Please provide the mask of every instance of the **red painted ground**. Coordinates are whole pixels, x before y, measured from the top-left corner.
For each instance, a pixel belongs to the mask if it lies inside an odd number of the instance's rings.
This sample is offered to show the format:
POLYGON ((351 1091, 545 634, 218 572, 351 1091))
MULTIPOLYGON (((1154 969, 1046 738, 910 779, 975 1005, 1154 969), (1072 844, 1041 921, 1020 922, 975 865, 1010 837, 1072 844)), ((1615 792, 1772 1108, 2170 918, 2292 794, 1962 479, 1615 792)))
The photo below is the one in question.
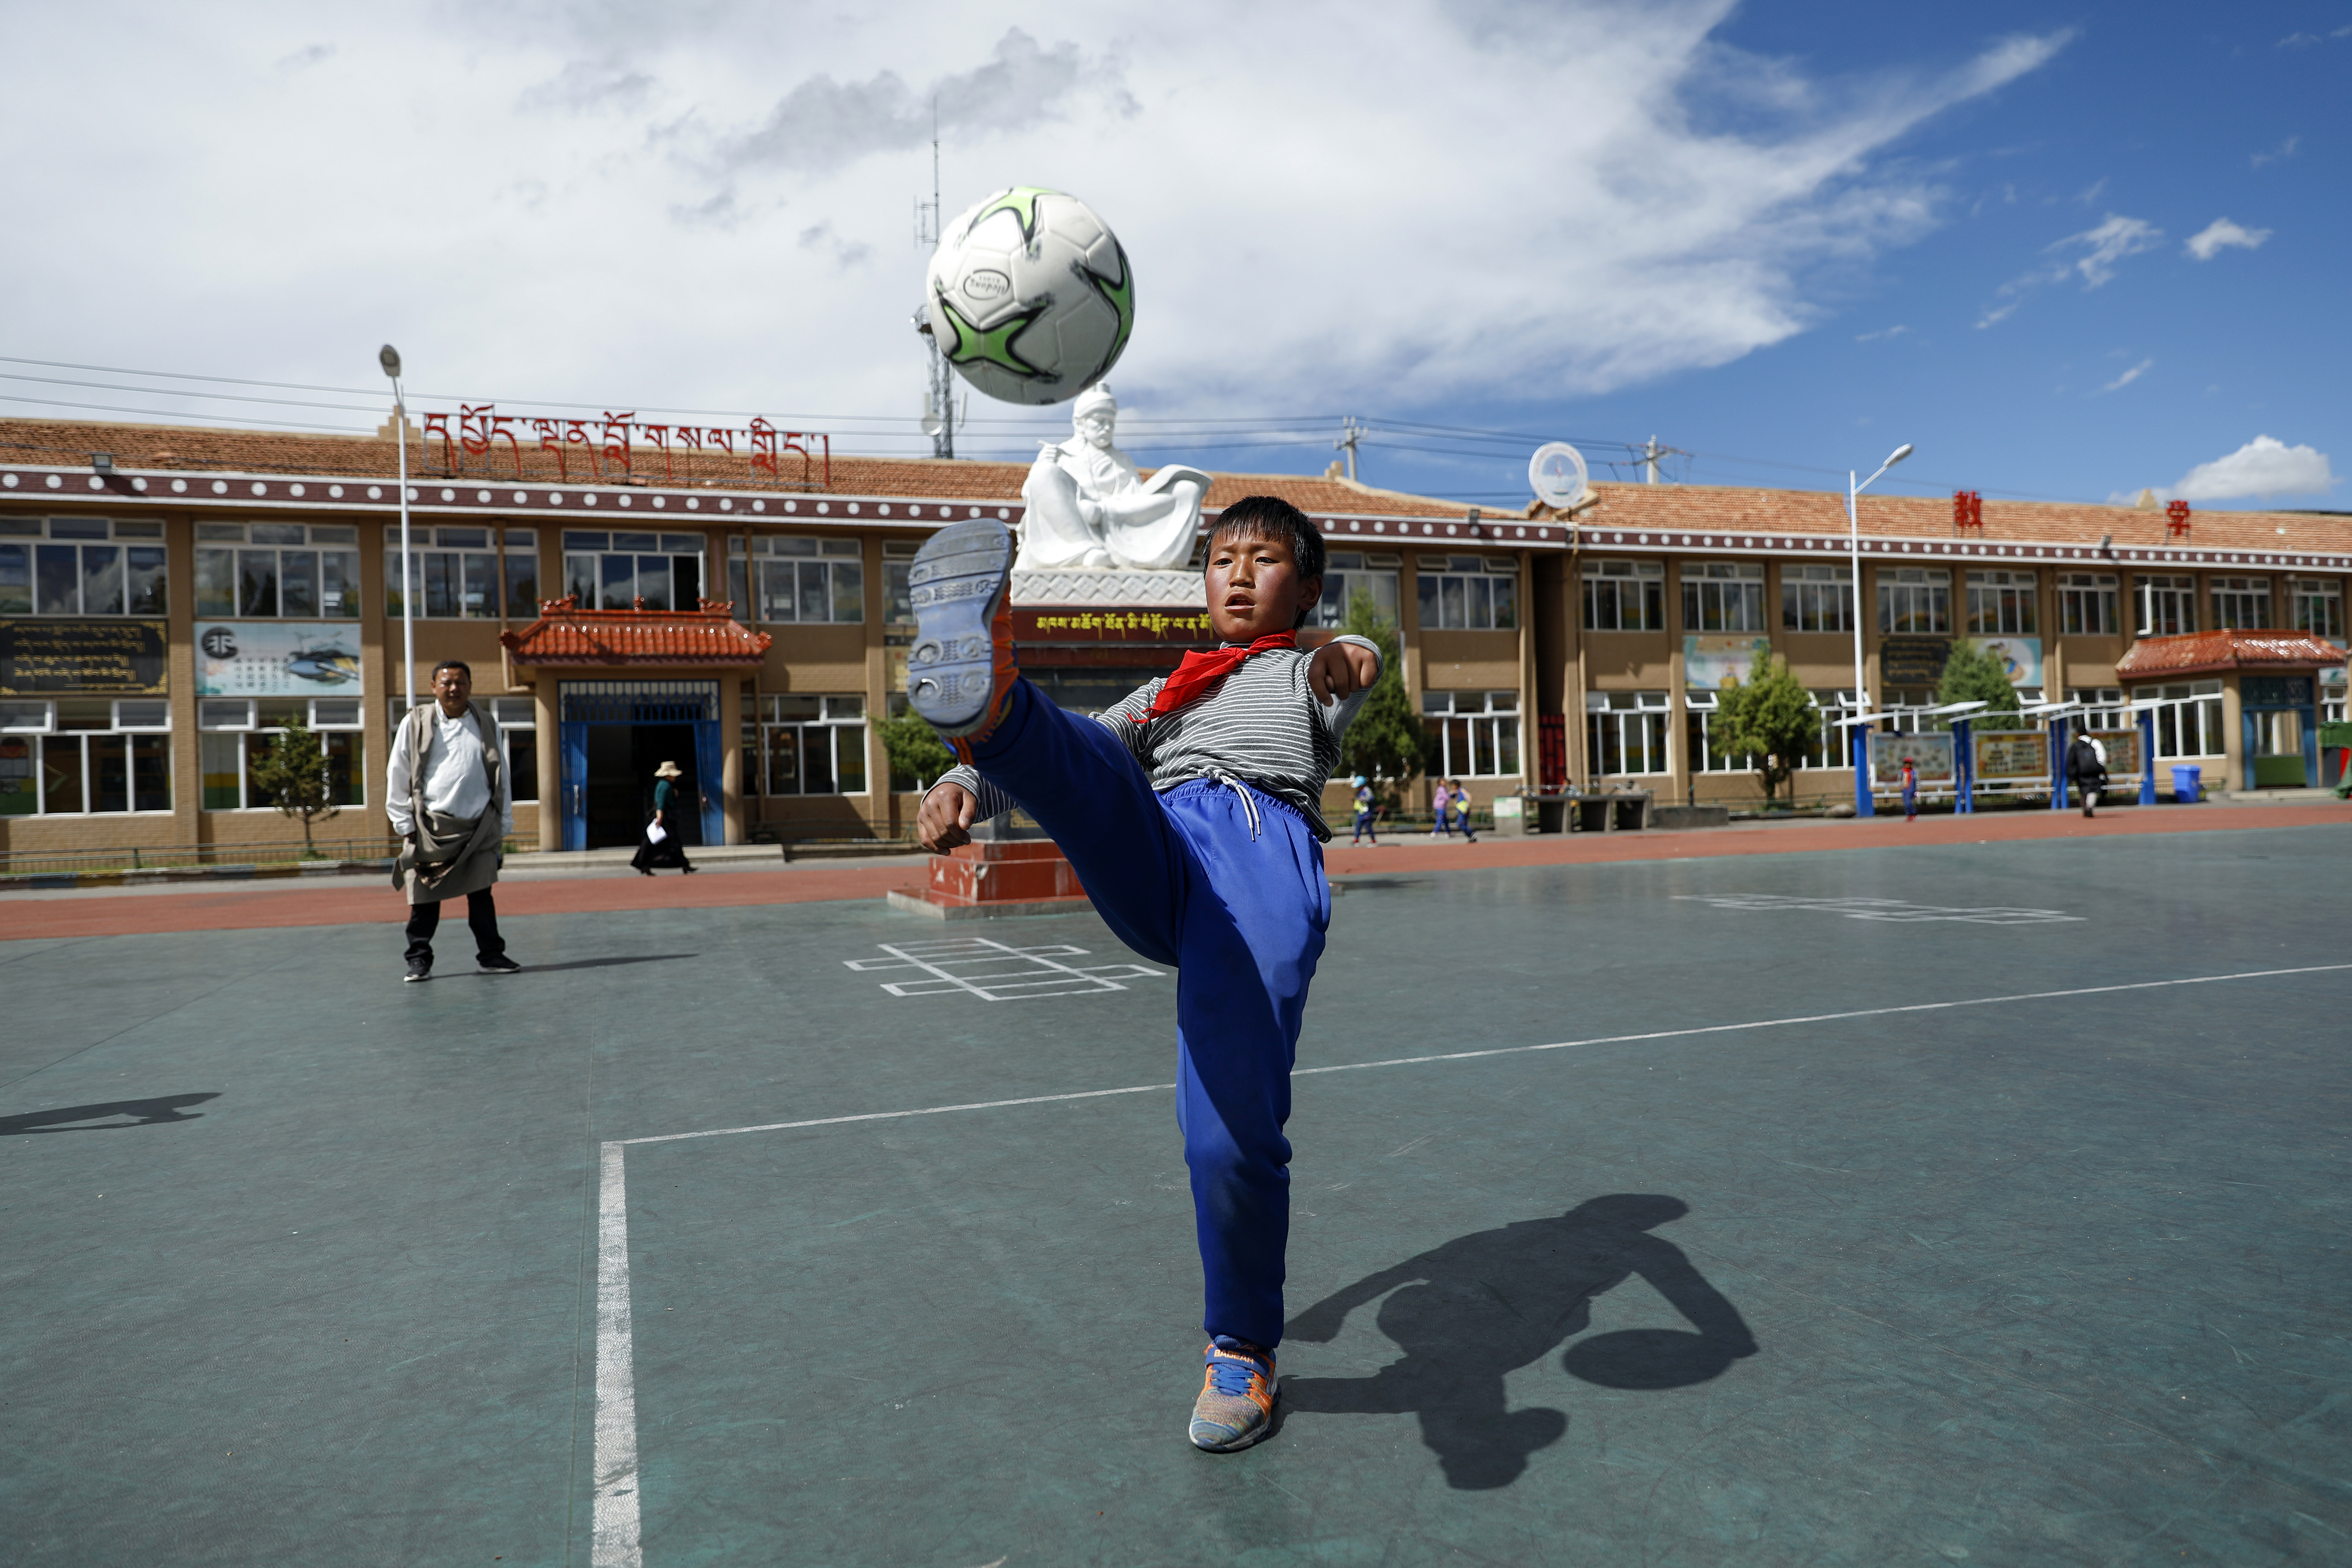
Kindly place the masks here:
MULTIPOLYGON (((1379 849, 1331 845, 1326 862, 1332 875, 1782 853, 1914 844, 1950 844, 2352 824, 2352 803, 2314 805, 2123 809, 2087 821, 2075 813, 2025 812, 1956 817, 1737 825, 1727 829, 1481 840, 1475 845, 1411 836, 1379 849)), ((0 903, 0 940, 405 921, 406 904, 378 877, 354 877, 326 886, 233 883, 200 892, 140 894, 106 891, 0 903)), ((508 915, 727 907, 881 897, 892 888, 919 893, 926 880, 919 866, 848 866, 644 878, 619 868, 611 878, 504 883, 497 890, 500 913, 508 915)))

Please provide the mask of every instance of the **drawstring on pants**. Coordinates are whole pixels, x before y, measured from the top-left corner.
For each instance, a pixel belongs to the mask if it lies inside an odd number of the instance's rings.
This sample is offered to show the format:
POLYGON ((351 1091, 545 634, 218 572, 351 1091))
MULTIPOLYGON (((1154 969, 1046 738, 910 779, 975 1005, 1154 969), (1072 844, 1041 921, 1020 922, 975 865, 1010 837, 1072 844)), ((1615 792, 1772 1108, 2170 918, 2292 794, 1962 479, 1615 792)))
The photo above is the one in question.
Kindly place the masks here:
POLYGON ((1212 768, 1207 775, 1221 785, 1230 788, 1239 796, 1251 828, 1251 836, 1254 841, 1261 835, 1262 818, 1251 790, 1243 783, 1228 772, 1212 768))

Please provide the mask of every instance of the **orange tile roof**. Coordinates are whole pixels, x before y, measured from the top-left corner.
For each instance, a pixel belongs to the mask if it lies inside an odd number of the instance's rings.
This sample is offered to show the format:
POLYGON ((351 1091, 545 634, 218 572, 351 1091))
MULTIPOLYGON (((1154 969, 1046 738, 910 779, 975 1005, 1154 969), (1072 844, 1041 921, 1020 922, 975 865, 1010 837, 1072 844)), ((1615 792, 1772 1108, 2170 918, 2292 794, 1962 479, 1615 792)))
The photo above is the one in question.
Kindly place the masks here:
POLYGON ((732 619, 730 603, 705 600, 698 612, 579 610, 575 598, 542 602, 541 617, 524 629, 501 633, 499 640, 512 652, 516 663, 530 665, 601 666, 638 665, 758 666, 773 642, 769 633, 755 632, 732 619))
MULTIPOLYGON (((659 449, 638 444, 625 479, 617 472, 604 479, 582 449, 564 455, 537 449, 526 426, 511 448, 501 438, 487 455, 468 455, 459 445, 411 434, 408 471, 413 484, 455 479, 475 485, 632 483, 658 487, 713 487, 741 491, 1018 503, 1028 464, 832 454, 828 486, 821 456, 812 464, 810 483, 781 483, 751 466, 749 454, 673 450, 666 462, 659 449)), ((383 480, 397 477, 399 453, 392 437, 251 433, 195 427, 0 419, 0 462, 83 468, 92 452, 109 452, 121 471, 298 475, 383 480)), ((1276 494, 1317 514, 1460 518, 1470 509, 1462 504, 1372 488, 1319 476, 1216 475, 1206 506, 1214 511, 1248 494, 1276 494)), ((785 480, 796 480, 797 455, 786 453, 781 460, 785 480)))
MULTIPOLYGON (((2179 549, 2204 551, 2352 552, 2352 516, 2228 511, 2192 512, 2189 538, 2170 538, 2163 512, 2095 504, 1984 500, 1981 529, 1956 532, 1949 497, 1865 496, 1858 503, 1864 538, 2001 544, 2017 543, 2096 545, 2106 536, 2116 551, 2179 549)), ((1584 530, 1693 530, 1846 536, 1844 497, 1838 493, 1711 486, 1602 483, 1592 486, 1596 500, 1574 518, 1584 530)))
POLYGON ((2121 682, 2167 675, 2217 673, 2236 670, 2310 670, 2344 664, 2347 655, 2324 638, 2280 631, 2223 631, 2144 638, 2136 643, 2116 666, 2121 682))

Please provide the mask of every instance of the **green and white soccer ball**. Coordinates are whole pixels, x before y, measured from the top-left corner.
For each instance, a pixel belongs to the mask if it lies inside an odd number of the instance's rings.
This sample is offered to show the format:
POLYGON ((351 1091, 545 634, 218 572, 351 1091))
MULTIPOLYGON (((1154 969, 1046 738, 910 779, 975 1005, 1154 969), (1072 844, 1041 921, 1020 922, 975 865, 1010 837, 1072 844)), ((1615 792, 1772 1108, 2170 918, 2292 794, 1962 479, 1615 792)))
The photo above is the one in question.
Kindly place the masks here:
POLYGON ((996 193, 948 224, 926 275, 929 319, 935 340, 957 371, 979 391, 1008 402, 1036 406, 1068 400, 1108 373, 1126 346, 1133 323, 1132 280, 1127 256, 1112 232, 1085 204, 1064 193, 1024 187, 996 193))

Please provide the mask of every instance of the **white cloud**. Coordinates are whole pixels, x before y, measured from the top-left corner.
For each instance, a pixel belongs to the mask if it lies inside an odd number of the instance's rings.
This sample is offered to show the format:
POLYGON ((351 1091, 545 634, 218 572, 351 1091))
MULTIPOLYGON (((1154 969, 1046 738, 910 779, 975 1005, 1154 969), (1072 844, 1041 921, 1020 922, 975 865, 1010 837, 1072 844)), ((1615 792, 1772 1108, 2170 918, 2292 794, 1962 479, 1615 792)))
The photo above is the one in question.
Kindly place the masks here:
POLYGON ((2210 260, 2224 247, 2258 248, 2273 232, 2268 229, 2247 229, 2224 217, 2219 217, 2206 228, 2189 239, 2184 247, 2187 253, 2201 262, 2210 260))
POLYGON ((2290 446, 2267 435, 2260 435, 2226 456, 2194 466, 2177 485, 2155 491, 2159 499, 2181 498, 2194 502, 2284 496, 2320 495, 2336 484, 2327 456, 2307 444, 2290 446))
POLYGON ((2250 156, 2251 166, 2258 169, 2266 163, 2293 157, 2299 146, 2300 135, 2290 135, 2274 151, 2257 152, 2250 156))
POLYGON ((1906 334, 1910 330, 1906 325, 1898 325, 1860 335, 1854 340, 1858 342, 1866 342, 1882 340, 1890 340, 1906 334))
MULTIPOLYGON (((908 208, 931 190, 930 99, 939 98, 948 211, 1009 183, 1045 183, 1082 194, 1120 234, 1137 269, 1138 328, 1117 377, 1124 397, 1150 411, 1431 404, 1468 387, 1534 397, 1597 392, 1735 360, 1826 319, 1826 286, 1936 227, 1948 196, 1895 148, 1922 121, 2041 68, 2072 35, 2012 37, 1960 63, 1842 80, 1734 49, 1714 37, 1733 0, 1401 0, 1383 6, 1113 0, 1027 17, 929 0, 904 7, 777 8, 740 0, 678 0, 656 29, 617 3, 363 8, 338 13, 338 52, 299 71, 268 68, 317 38, 314 9, 285 0, 156 9, 134 47, 106 47, 106 72, 20 74, 0 136, 18 220, 0 255, 0 296, 43 302, 12 324, 14 353, 372 387, 376 344, 399 343, 419 392, 742 410, 848 429, 844 414, 912 415, 920 403, 923 343, 908 325, 922 275, 908 208)), ((90 58, 108 24, 88 8, 49 5, 11 16, 11 46, 26 58, 90 58)), ((373 430, 377 415, 320 413, 321 419, 373 430)), ((972 420, 1017 415, 980 399, 972 420)))
POLYGON ((2116 264, 2125 257, 2154 248, 2162 239, 2162 231, 2139 219, 2109 214, 2099 226, 2052 244, 2047 249, 2052 253, 2080 246, 2085 252, 2061 269, 2062 277, 2067 269, 2080 273, 2089 288, 2100 287, 2116 276, 2116 264))
POLYGON ((2129 384, 2138 379, 2153 367, 2155 361, 2150 357, 2126 371, 2114 380, 2099 389, 2101 392, 2111 392, 2129 384))

